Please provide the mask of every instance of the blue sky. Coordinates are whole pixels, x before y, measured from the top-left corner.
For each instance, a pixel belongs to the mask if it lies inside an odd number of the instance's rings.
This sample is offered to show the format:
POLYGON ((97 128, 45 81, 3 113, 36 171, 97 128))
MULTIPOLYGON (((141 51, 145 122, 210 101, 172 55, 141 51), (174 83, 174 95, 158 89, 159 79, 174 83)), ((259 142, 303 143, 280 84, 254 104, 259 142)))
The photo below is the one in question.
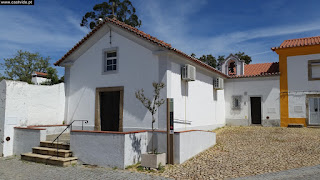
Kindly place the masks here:
MULTIPOLYGON (((278 61, 278 56, 270 48, 281 44, 282 40, 320 35, 320 13, 318 9, 320 1, 269 0, 265 1, 243 0, 227 0, 223 1, 205 0, 132 0, 133 5, 137 8, 137 13, 142 22, 141 30, 169 43, 174 47, 183 51, 188 54, 194 53, 198 56, 203 54, 224 55, 240 51, 244 51, 253 58, 253 63, 260 63, 278 61)), ((87 11, 91 11, 94 5, 104 1, 100 0, 35 0, 35 6, 0 6, 0 63, 5 58, 13 57, 17 50, 21 49, 33 52, 38 52, 43 56, 51 56, 51 64, 59 59, 81 39, 89 30, 79 26, 82 17, 87 11)), ((58 70, 60 77, 65 72, 61 66, 58 70)), ((4 67, 0 67, 1 73, 4 67)))

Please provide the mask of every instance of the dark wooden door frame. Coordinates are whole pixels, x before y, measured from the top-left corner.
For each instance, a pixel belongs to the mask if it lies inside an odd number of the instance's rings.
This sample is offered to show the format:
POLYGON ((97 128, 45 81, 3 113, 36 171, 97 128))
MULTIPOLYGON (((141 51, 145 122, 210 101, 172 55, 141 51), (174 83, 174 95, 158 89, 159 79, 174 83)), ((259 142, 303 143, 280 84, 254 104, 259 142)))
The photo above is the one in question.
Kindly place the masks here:
POLYGON ((263 97, 261 96, 249 96, 249 103, 250 101, 249 109, 250 109, 249 113, 250 119, 250 123, 249 121, 250 125, 254 124, 252 122, 252 115, 251 102, 251 98, 260 98, 260 103, 261 101, 260 106, 261 120, 260 118, 261 122, 262 125, 263 111, 263 106, 262 108, 263 104, 262 101, 263 97))
POLYGON ((95 103, 95 124, 94 129, 97 131, 101 131, 101 125, 100 108, 100 94, 101 92, 105 92, 120 91, 119 116, 119 131, 122 132, 123 130, 123 103, 124 91, 124 87, 122 86, 118 86, 120 87, 102 87, 96 88, 95 103))

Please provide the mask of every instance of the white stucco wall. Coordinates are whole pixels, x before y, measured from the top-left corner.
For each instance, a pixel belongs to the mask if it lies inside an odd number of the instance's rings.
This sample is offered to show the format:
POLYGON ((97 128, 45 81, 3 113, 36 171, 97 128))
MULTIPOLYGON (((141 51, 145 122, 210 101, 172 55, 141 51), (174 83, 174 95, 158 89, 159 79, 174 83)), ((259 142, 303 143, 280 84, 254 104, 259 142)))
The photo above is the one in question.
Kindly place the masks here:
POLYGON ((5 114, 6 92, 6 81, 4 80, 3 79, 0 83, 0 157, 3 156, 3 151, 4 141, 4 134, 5 114))
POLYGON ((212 73, 208 73, 200 68, 196 68, 196 80, 188 82, 181 80, 181 67, 188 63, 180 59, 172 57, 169 62, 170 63, 168 68, 170 71, 168 83, 169 90, 168 91, 168 98, 174 98, 174 116, 175 122, 174 126, 175 130, 203 129, 204 130, 214 129, 225 125, 224 98, 224 90, 214 90, 213 85, 213 81, 217 76, 212 73))
POLYGON ((68 72, 70 74, 69 79, 67 78, 66 83, 69 82, 67 86, 67 96, 68 100, 67 107, 67 118, 68 122, 77 119, 84 119, 89 121, 88 125, 92 130, 94 126, 95 110, 95 93, 97 87, 107 87, 124 86, 123 126, 124 131, 135 129, 151 129, 151 115, 143 105, 136 99, 135 94, 136 91, 142 88, 145 90, 145 94, 149 97, 151 97, 153 91, 152 82, 158 82, 159 78, 158 65, 158 56, 153 55, 152 51, 112 31, 112 43, 110 46, 110 34, 108 33, 104 36, 79 57, 69 69, 68 72), (102 74, 102 69, 103 53, 105 49, 111 48, 114 47, 118 48, 118 71, 115 73, 102 74))
POLYGON ((45 86, 31 85, 24 82, 3 80, 0 85, 2 89, 6 89, 6 92, 2 91, 0 96, 5 98, 5 110, 3 119, 0 118, 0 122, 4 124, 3 129, 4 133, 1 139, 3 141, 3 156, 9 156, 13 154, 14 128, 18 126, 20 127, 24 126, 39 125, 52 125, 61 124, 64 120, 64 107, 65 103, 64 84, 59 84, 51 86, 45 86), (9 141, 5 141, 8 136, 10 139, 9 141))
POLYGON ((320 60, 320 54, 313 54, 311 55, 295 56, 291 56, 287 57, 287 72, 288 90, 289 112, 289 118, 306 118, 307 114, 306 103, 306 94, 320 94, 320 80, 308 81, 308 60, 320 60))
MULTIPOLYGON (((181 81, 181 66, 187 64, 193 64, 179 56, 165 52, 159 46, 155 46, 145 41, 140 38, 111 26, 111 41, 110 38, 109 26, 106 26, 101 29, 86 43, 78 50, 71 55, 66 61, 70 62, 65 72, 66 92, 67 95, 66 118, 69 122, 76 119, 84 119, 89 121, 87 130, 94 129, 96 88, 101 87, 107 87, 124 86, 123 125, 124 131, 140 129, 151 129, 151 115, 143 105, 135 98, 135 92, 142 88, 148 97, 152 97, 153 89, 152 82, 165 82, 166 88, 161 91, 161 98, 175 98, 175 119, 191 121, 191 125, 176 124, 177 129, 212 129, 225 125, 224 100, 224 90, 217 91, 213 90, 213 79, 219 76, 202 68, 197 69, 197 81, 188 83, 188 95, 185 95, 185 83, 181 81), (118 68, 117 72, 113 73, 102 73, 103 52, 111 48, 117 48, 118 68)), ((162 130, 166 130, 166 105, 163 105, 158 112, 155 127, 162 130)))
POLYGON ((267 126, 280 126, 280 103, 279 76, 274 76, 272 77, 264 77, 242 78, 228 79, 225 83, 225 102, 226 100, 225 109, 227 125, 251 125, 251 118, 250 97, 261 97, 262 115, 262 125, 267 126), (241 105, 241 110, 232 110, 232 96, 242 96, 241 105), (269 119, 266 117, 269 116, 269 119))

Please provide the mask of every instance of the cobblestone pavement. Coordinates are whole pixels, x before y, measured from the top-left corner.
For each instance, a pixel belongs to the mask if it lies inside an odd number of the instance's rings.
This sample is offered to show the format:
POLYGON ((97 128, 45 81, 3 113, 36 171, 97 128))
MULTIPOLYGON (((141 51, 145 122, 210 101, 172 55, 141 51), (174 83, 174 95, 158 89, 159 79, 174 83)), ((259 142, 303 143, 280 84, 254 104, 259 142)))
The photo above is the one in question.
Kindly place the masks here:
POLYGON ((213 147, 180 165, 168 166, 165 171, 161 175, 165 177, 169 177, 179 179, 228 179, 240 177, 251 176, 267 173, 282 171, 290 169, 319 165, 320 163, 320 129, 316 128, 291 128, 269 127, 226 127, 216 131, 217 133, 217 144, 213 147))
POLYGON ((157 176, 140 173, 131 172, 123 170, 114 170, 110 168, 90 167, 92 168, 79 165, 72 167, 58 167, 41 164, 30 162, 25 161, 21 161, 18 157, 11 157, 7 158, 0 158, 0 180, 79 180, 104 179, 121 180, 152 179, 159 180, 163 180, 167 178, 157 176))
POLYGON ((319 180, 320 178, 320 165, 317 166, 307 167, 295 169, 284 171, 273 173, 269 173, 255 176, 239 178, 233 180, 289 180, 287 179, 294 180, 319 180))

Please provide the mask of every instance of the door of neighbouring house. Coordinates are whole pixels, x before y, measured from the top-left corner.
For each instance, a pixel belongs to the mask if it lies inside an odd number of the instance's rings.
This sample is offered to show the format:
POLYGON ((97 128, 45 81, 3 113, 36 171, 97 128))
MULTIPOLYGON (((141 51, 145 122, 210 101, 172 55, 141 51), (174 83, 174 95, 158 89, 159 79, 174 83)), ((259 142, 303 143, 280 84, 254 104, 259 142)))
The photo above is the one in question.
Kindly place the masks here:
POLYGON ((309 120, 308 124, 311 125, 320 125, 320 113, 319 109, 320 105, 320 98, 309 98, 309 120))
POLYGON ((119 120, 120 108, 120 91, 110 91, 106 92, 100 92, 100 115, 101 131, 119 131, 119 124, 120 118, 119 120))
POLYGON ((251 118, 252 124, 261 124, 261 97, 250 97, 251 109, 251 118))

